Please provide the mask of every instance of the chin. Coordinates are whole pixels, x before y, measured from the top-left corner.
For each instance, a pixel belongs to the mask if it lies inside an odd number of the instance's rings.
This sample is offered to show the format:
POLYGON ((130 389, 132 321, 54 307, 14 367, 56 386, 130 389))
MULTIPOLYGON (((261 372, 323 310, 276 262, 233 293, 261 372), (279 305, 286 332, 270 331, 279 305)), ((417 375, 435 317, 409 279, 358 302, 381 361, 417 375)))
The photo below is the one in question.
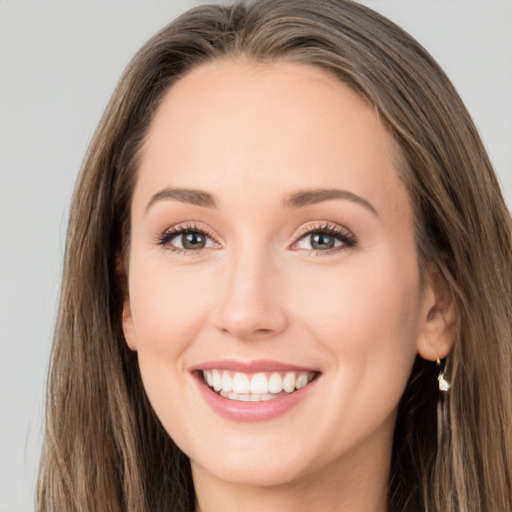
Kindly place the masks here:
POLYGON ((267 457, 263 464, 262 460, 252 461, 250 457, 241 455, 234 460, 230 457, 224 458, 221 463, 215 462, 213 465, 208 463, 203 466, 200 462, 192 462, 192 471, 205 471, 211 474, 214 478, 234 485, 256 487, 266 487, 283 486, 291 484, 300 480, 303 475, 303 473, 298 466, 297 461, 293 462, 287 462, 283 460, 278 460, 276 455, 267 457))
POLYGON ((260 424, 259 432, 249 431, 242 433, 232 429, 228 432, 220 432, 214 428, 208 435, 203 430, 203 436, 185 439, 181 444, 176 440, 181 449, 189 456, 194 476, 208 474, 221 481, 228 482, 236 485, 265 487, 285 485, 300 479, 305 475, 309 473, 312 461, 302 443, 298 443, 287 436, 276 435, 275 428, 263 433, 260 424))

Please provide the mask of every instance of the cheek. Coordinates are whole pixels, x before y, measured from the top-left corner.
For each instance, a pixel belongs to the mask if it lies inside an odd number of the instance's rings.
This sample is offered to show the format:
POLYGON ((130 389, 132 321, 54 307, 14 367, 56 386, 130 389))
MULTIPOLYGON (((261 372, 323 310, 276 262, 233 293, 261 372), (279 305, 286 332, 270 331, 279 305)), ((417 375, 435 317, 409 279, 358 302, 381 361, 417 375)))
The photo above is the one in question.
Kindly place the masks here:
POLYGON ((191 341, 201 325, 203 317, 211 301, 205 282, 197 273, 175 269, 165 263, 157 263, 152 266, 147 261, 139 261, 135 260, 131 266, 130 293, 130 303, 138 344, 137 348, 139 352, 146 350, 160 352, 179 351, 191 341))
POLYGON ((197 406, 195 396, 191 395, 190 377, 186 371, 186 360, 187 354, 199 336, 211 299, 205 291, 205 279, 193 272, 173 269, 167 262, 152 262, 150 258, 134 256, 130 266, 130 303, 135 333, 138 362, 145 391, 156 414, 171 437, 184 446, 193 445, 194 441, 187 422, 180 419, 194 417, 197 406))
POLYGON ((139 258, 135 256, 130 266, 130 304, 136 341, 136 347, 140 371, 148 397, 161 421, 166 425, 170 424, 170 412, 179 405, 181 411, 188 403, 180 400, 186 386, 185 355, 198 336, 211 300, 204 290, 204 280, 197 276, 193 279, 190 272, 172 270, 169 264, 159 262, 152 264, 150 258, 139 258))
POLYGON ((328 413, 333 419, 329 428, 327 438, 331 439, 331 449, 343 451, 369 433, 378 431, 384 424, 392 431, 395 412, 406 385, 416 354, 416 343, 419 325, 420 286, 418 273, 413 258, 409 264, 391 257, 374 260, 371 265, 350 265, 326 276, 317 275, 314 286, 305 279, 299 284, 309 292, 295 297, 295 317, 303 329, 307 329, 330 364, 323 376, 323 401, 330 404, 328 413), (345 431, 345 436, 339 437, 339 431, 345 431))
POLYGON ((340 267, 339 271, 318 274, 313 284, 307 277, 298 286, 309 293, 298 294, 294 297, 296 318, 322 343, 324 350, 330 353, 340 366, 346 366, 343 373, 360 379, 367 370, 384 379, 387 371, 397 371, 402 380, 406 379, 416 353, 416 342, 419 329, 420 283, 415 258, 399 259, 391 254, 366 261, 359 259, 357 264, 340 267))

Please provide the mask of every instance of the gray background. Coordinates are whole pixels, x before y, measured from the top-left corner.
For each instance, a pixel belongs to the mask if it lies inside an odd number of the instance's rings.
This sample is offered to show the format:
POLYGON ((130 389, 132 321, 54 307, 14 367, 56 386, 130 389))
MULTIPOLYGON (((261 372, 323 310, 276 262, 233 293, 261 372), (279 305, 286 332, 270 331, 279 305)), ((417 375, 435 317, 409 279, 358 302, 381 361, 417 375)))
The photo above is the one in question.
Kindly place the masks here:
MULTIPOLYGON (((131 56, 146 39, 178 13, 201 2, 191 0, 169 1, 124 1, 74 0, 48 1, 0 1, 0 512, 27 512, 33 510, 33 492, 41 443, 44 412, 44 386, 58 294, 67 214, 73 183, 87 145, 118 77, 131 56)), ((414 35, 441 63, 459 90, 478 126, 495 165, 510 205, 512 197, 512 0, 376 0, 364 2, 397 22, 414 35)))

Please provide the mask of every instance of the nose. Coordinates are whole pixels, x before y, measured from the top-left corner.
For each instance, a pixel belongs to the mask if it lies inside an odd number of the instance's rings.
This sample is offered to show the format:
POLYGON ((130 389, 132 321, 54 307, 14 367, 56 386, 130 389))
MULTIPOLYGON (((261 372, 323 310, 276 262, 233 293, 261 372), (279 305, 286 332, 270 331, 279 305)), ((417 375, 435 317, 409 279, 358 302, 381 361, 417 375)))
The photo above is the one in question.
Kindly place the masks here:
POLYGON ((225 280, 221 288, 221 297, 215 317, 215 325, 221 332, 235 337, 240 340, 251 340, 268 339, 276 336, 285 330, 288 324, 281 276, 276 264, 268 253, 262 252, 246 251, 250 253, 241 254, 231 259, 224 275, 225 280))

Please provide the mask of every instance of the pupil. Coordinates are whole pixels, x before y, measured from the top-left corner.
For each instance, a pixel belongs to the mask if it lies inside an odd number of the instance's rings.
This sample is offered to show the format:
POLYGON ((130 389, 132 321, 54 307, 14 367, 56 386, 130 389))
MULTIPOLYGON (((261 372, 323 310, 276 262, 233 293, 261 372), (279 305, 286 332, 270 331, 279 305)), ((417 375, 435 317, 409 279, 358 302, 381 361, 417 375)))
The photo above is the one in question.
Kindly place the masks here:
POLYGON ((188 233, 182 236, 182 244, 184 248, 189 249, 193 249, 204 248, 205 244, 205 236, 200 233, 188 233))
POLYGON ((326 249, 330 249, 334 247, 334 238, 331 236, 324 233, 317 233, 312 235, 311 236, 311 244, 312 248, 318 250, 326 249))

